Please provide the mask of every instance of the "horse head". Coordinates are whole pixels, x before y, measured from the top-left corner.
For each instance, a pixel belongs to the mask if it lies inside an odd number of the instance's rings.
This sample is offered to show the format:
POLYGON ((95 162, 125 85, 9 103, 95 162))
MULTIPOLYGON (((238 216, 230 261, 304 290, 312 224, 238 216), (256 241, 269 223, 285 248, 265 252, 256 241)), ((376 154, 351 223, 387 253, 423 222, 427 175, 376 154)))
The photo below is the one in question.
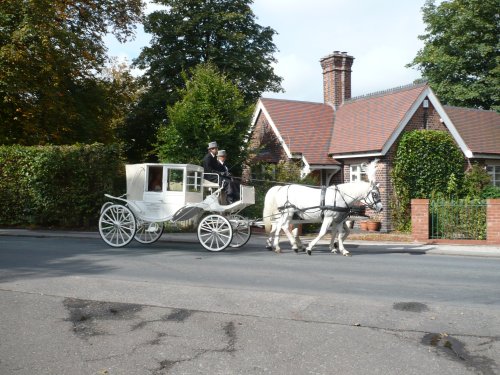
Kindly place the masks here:
POLYGON ((370 190, 365 197, 363 201, 366 205, 377 212, 377 213, 382 211, 383 207, 380 196, 379 186, 376 182, 376 174, 378 159, 375 159, 367 165, 364 165, 366 174, 370 184, 370 190))
POLYGON ((379 187, 379 185, 375 183, 370 183, 370 189, 366 195, 362 200, 363 203, 367 206, 372 209, 378 213, 382 211, 383 209, 383 205, 381 201, 379 187))

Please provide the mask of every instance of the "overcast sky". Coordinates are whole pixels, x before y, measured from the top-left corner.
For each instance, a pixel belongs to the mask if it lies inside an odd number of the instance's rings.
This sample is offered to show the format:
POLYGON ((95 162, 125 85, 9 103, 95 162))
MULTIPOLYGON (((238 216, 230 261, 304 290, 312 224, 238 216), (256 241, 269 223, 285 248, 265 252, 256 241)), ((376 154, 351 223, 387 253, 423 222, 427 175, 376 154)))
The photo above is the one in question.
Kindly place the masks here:
MULTIPOLYGON (((357 96, 408 84, 421 75, 417 70, 405 67, 414 57, 423 44, 417 37, 426 31, 422 19, 421 8, 426 0, 255 0, 252 6, 258 25, 271 27, 277 31, 274 42, 279 51, 276 55, 278 62, 275 68, 276 73, 283 78, 284 93, 264 93, 263 97, 268 97, 319 102, 323 101, 320 59, 336 50, 347 52, 355 58, 352 70, 352 95, 357 96)), ((106 39, 110 55, 125 58, 130 62, 139 54, 141 48, 149 44, 150 38, 139 25, 136 40, 125 44, 120 44, 112 38, 106 39)))

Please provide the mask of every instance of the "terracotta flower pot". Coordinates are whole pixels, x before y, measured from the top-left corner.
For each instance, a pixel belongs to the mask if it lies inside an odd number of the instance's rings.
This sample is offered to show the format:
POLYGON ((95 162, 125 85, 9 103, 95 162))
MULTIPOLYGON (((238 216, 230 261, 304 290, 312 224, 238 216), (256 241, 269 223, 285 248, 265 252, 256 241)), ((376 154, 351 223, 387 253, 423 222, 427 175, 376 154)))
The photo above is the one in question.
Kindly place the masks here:
POLYGON ((367 229, 370 231, 379 231, 381 227, 381 222, 379 221, 368 221, 367 224, 367 229))
POLYGON ((368 221, 360 221, 359 226, 360 224, 360 229, 365 231, 368 230, 367 224, 368 226, 368 221))

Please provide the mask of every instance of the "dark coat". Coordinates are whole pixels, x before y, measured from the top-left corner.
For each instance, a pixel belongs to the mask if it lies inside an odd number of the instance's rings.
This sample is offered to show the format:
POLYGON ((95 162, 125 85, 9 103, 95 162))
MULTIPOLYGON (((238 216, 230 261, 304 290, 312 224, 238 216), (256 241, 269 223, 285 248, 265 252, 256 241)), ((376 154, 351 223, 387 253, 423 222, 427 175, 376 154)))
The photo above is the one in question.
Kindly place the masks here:
MULTIPOLYGON (((213 156, 209 151, 204 157, 202 163, 203 168, 205 173, 215 173, 219 175, 224 171, 221 164, 218 161, 216 156, 213 156)), ((216 182, 218 181, 218 177, 215 175, 206 175, 204 178, 209 181, 216 182)))

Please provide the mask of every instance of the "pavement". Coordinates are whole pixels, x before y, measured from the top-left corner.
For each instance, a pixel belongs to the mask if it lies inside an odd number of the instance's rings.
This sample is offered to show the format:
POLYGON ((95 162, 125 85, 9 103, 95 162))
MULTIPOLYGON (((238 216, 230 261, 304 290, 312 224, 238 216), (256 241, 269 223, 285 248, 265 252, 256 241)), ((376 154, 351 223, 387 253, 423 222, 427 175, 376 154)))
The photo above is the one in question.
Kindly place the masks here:
MULTIPOLYGON (((492 257, 500 257, 500 245, 457 244, 430 244, 415 242, 393 241, 375 240, 377 241, 365 240, 349 240, 349 237, 345 243, 347 250, 350 245, 362 246, 364 251, 368 252, 372 249, 378 253, 383 252, 385 248, 390 253, 398 252, 419 253, 435 255, 448 255, 469 256, 492 257)), ((70 231, 60 230, 32 229, 0 228, 0 236, 34 237, 41 238, 53 237, 70 238, 80 238, 84 239, 89 238, 100 239, 100 235, 98 231, 70 231)), ((159 241, 172 242, 187 242, 198 243, 197 234, 193 232, 183 232, 181 233, 164 233, 162 237, 159 241)), ((252 238, 262 237, 263 245, 265 241, 265 234, 261 233, 253 233, 252 238)), ((328 235, 318 242, 319 245, 324 244, 328 244, 330 240, 328 235)), ((306 244, 311 236, 307 235, 304 241, 306 244)))

